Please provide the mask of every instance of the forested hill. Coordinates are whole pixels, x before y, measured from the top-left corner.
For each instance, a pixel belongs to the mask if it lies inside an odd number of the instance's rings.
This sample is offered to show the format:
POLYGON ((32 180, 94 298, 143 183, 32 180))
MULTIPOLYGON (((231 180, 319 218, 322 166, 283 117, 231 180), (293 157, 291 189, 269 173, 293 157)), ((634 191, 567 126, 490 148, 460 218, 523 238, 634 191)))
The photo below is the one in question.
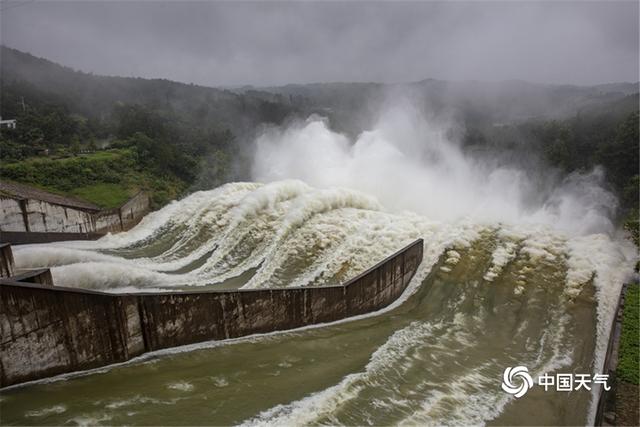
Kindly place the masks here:
MULTIPOLYGON (((176 114, 180 119, 204 125, 222 127, 241 133, 259 121, 279 122, 290 112, 284 105, 283 97, 266 92, 252 91, 241 95, 230 91, 161 79, 152 79, 100 76, 75 70, 2 45, 0 52, 0 76, 3 86, 3 94, 17 86, 20 90, 29 90, 45 101, 59 102, 72 111, 90 118, 105 118, 113 113, 114 106, 131 104, 144 105, 159 112, 176 114)), ((21 106, 9 102, 2 105, 2 113, 6 116, 19 114, 21 106)))
MULTIPOLYGON (((121 194, 120 200, 141 188, 153 192, 158 206, 188 190, 214 187, 228 180, 243 178, 242 154, 245 146, 261 124, 279 124, 289 116, 296 113, 296 108, 281 95, 255 91, 240 94, 218 89, 179 83, 166 80, 99 76, 74 70, 2 45, 0 52, 0 115, 5 119, 18 119, 16 130, 3 129, 0 135, 1 178, 21 181, 64 193, 76 191, 92 195, 96 186, 111 185, 110 189, 121 194), (108 157, 112 163, 128 165, 119 171, 120 178, 95 172, 107 170, 101 162, 108 157), (75 177, 71 159, 76 162, 83 175, 75 177), (99 155, 104 149, 117 150, 109 156, 99 155), (80 182, 83 189, 78 191, 72 182, 80 182), (49 171, 47 176, 42 176, 41 170, 49 171)), ((106 196, 92 201, 104 205, 102 198, 113 200, 106 196)))
POLYGON ((339 83, 293 84, 285 86, 258 88, 263 91, 279 94, 309 108, 322 108, 336 122, 337 126, 350 133, 356 132, 362 127, 368 127, 375 118, 372 112, 377 112, 386 105, 393 105, 396 99, 410 97, 415 104, 423 107, 428 114, 454 120, 468 126, 480 126, 518 122, 534 119, 541 120, 553 120, 570 118, 578 114, 615 107, 620 114, 637 110, 639 83, 618 83, 587 86, 540 84, 514 80, 501 82, 447 81, 433 79, 426 79, 418 82, 390 84, 370 83, 339 83))

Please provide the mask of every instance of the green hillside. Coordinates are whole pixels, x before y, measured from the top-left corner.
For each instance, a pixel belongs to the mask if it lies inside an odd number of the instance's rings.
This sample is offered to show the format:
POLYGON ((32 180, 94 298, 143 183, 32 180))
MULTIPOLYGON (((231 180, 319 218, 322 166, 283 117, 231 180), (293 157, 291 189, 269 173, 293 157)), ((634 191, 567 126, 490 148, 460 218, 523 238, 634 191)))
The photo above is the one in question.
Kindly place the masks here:
POLYGON ((187 189, 185 182, 171 175, 162 175, 141 167, 136 152, 130 149, 117 149, 63 158, 32 158, 18 162, 3 162, 0 166, 0 175, 4 179, 32 185, 54 193, 81 198, 104 208, 112 208, 120 206, 139 191, 144 190, 152 194, 152 203, 156 208, 175 198, 187 189))
POLYGON ((16 129, 2 129, 0 133, 0 178, 14 180, 83 197, 105 207, 116 205, 139 187, 149 190, 157 207, 189 190, 213 187, 230 180, 244 178, 241 155, 258 127, 263 124, 278 124, 297 111, 280 96, 262 92, 243 94, 162 80, 98 76, 78 71, 2 46, 0 68, 0 115, 19 121, 16 129))

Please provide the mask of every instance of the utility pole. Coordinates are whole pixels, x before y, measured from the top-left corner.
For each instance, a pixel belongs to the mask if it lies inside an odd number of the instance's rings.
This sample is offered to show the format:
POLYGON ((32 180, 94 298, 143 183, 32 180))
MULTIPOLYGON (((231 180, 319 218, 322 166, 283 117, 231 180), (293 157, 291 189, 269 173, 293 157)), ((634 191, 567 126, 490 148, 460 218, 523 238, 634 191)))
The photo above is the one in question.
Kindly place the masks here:
POLYGON ((26 110, 25 101, 24 103, 24 98, 25 97, 21 96, 21 101, 23 112, 27 111, 26 110))

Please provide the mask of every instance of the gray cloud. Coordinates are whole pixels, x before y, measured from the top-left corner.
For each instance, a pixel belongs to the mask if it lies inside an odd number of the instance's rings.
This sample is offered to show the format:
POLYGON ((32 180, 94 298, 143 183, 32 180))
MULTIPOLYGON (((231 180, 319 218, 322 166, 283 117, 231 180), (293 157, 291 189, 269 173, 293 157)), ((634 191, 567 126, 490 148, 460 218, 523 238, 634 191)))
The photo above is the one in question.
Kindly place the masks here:
POLYGON ((332 81, 412 81, 430 78, 453 80, 492 80, 518 79, 541 82, 585 84, 639 80, 638 2, 576 2, 374 3, 352 2, 343 3, 134 2, 51 2, 2 2, 1 43, 75 68, 100 74, 165 78, 213 86, 245 84, 264 85, 332 81))

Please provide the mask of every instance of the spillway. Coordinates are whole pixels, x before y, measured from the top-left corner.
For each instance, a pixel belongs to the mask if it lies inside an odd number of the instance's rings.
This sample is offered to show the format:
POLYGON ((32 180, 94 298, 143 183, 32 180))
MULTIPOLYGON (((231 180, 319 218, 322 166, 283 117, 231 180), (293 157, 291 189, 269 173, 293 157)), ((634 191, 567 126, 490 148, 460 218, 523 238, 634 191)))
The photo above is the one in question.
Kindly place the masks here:
POLYGON ((634 265, 635 248, 603 234, 570 236, 542 225, 508 224, 466 221, 441 222, 412 213, 390 212, 369 195, 345 189, 315 189, 299 181, 279 181, 268 184, 235 183, 191 195, 149 215, 130 232, 109 235, 95 242, 67 242, 17 247, 14 254, 17 268, 50 267, 56 284, 117 293, 276 287, 313 287, 343 282, 418 238, 425 240, 421 265, 399 300, 380 311, 320 327, 165 350, 132 362, 80 376, 72 376, 3 391, 0 406, 4 424, 336 424, 359 425, 516 424, 529 417, 539 424, 585 424, 594 417, 594 392, 551 393, 535 388, 519 400, 499 388, 504 368, 523 364, 534 375, 550 372, 600 372, 619 291, 634 265))

